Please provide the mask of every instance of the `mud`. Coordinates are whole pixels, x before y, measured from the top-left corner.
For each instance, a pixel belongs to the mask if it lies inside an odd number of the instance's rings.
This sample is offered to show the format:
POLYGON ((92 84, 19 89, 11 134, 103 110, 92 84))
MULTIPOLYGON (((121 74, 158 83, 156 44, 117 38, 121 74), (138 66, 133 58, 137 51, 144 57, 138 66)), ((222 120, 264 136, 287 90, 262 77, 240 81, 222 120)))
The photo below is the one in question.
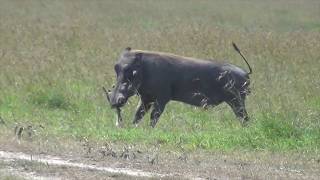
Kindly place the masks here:
POLYGON ((72 162, 71 163, 72 159, 66 160, 68 159, 60 159, 62 158, 46 155, 37 155, 27 154, 19 152, 12 152, 0 151, 0 160, 5 161, 17 161, 21 160, 38 163, 41 163, 48 166, 52 165, 59 166, 72 167, 86 170, 99 171, 108 172, 106 173, 122 174, 130 176, 138 177, 159 178, 170 177, 174 175, 167 174, 163 174, 148 172, 136 169, 122 168, 105 167, 87 164, 81 163, 72 162))
POLYGON ((10 167, 5 168, 0 170, 0 174, 2 175, 2 177, 0 176, 0 180, 3 177, 7 177, 5 178, 3 179, 9 179, 8 177, 14 177, 23 179, 28 180, 61 180, 61 178, 57 177, 42 176, 37 174, 36 172, 25 172, 25 170, 21 168, 15 168, 8 166, 10 167))

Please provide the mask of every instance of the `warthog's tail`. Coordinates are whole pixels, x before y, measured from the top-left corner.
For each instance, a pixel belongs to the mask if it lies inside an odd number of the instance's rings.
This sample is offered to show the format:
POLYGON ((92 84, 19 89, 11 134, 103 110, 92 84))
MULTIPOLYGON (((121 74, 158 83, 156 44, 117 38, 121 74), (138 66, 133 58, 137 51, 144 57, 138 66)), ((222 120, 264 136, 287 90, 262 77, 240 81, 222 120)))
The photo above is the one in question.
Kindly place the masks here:
POLYGON ((248 62, 241 52, 240 50, 234 42, 232 42, 232 44, 235 50, 239 53, 246 63, 249 69, 249 70, 248 74, 252 74, 252 69, 248 62))

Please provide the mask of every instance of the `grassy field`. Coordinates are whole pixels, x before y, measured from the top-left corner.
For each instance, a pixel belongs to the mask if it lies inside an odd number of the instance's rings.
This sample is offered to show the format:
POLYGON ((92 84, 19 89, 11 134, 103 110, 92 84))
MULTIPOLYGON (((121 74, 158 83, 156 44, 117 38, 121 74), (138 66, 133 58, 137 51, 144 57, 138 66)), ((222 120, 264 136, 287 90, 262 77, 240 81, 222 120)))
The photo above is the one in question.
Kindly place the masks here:
POLYGON ((199 148, 218 151, 252 150, 271 151, 291 151, 319 154, 320 148, 320 0, 290 0, 270 1, 248 0, 241 1, 233 0, 228 1, 216 0, 164 0, 158 1, 154 0, 86 1, 54 1, 46 0, 38 1, 0 0, 0 115, 5 123, 0 126, 13 131, 16 124, 31 128, 39 137, 57 136, 62 137, 140 143, 147 144, 160 143, 170 147, 199 148), (206 111, 176 102, 169 103, 155 130, 149 127, 149 113, 138 128, 134 128, 131 124, 138 99, 133 97, 124 109, 125 129, 115 129, 115 112, 107 105, 101 86, 111 87, 115 80, 113 66, 120 52, 126 47, 175 53, 181 55, 202 58, 211 58, 221 61, 227 61, 246 68, 241 58, 231 47, 231 41, 236 42, 247 58, 253 68, 252 81, 252 92, 247 101, 248 111, 251 117, 250 127, 242 128, 229 107, 224 104, 206 111))

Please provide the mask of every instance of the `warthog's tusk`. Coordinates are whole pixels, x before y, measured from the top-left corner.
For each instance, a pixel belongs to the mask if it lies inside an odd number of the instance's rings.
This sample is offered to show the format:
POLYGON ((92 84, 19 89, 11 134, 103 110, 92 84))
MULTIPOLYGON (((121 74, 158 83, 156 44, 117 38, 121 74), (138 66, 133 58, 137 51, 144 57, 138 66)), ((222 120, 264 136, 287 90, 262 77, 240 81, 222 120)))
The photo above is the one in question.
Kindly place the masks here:
MULTIPOLYGON (((121 109, 118 107, 116 107, 117 117, 116 126, 119 127, 121 126, 122 118, 121 113, 121 109)), ((104 92, 105 92, 107 99, 107 100, 109 103, 110 104, 111 104, 110 97, 111 92, 108 88, 108 90, 105 89, 105 87, 102 87, 104 92)))

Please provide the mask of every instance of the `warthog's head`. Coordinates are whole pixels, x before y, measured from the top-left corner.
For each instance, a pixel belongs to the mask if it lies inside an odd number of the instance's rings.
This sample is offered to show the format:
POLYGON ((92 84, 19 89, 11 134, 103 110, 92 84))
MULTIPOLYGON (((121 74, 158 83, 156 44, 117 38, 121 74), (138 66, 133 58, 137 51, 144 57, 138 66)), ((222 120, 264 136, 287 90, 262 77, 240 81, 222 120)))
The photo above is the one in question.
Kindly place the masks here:
POLYGON ((116 74, 117 78, 117 82, 115 87, 111 92, 109 96, 111 105, 113 107, 122 107, 127 102, 128 98, 132 96, 137 93, 137 89, 140 87, 142 79, 142 72, 141 53, 131 52, 131 48, 126 48, 115 65, 114 67, 116 74))

